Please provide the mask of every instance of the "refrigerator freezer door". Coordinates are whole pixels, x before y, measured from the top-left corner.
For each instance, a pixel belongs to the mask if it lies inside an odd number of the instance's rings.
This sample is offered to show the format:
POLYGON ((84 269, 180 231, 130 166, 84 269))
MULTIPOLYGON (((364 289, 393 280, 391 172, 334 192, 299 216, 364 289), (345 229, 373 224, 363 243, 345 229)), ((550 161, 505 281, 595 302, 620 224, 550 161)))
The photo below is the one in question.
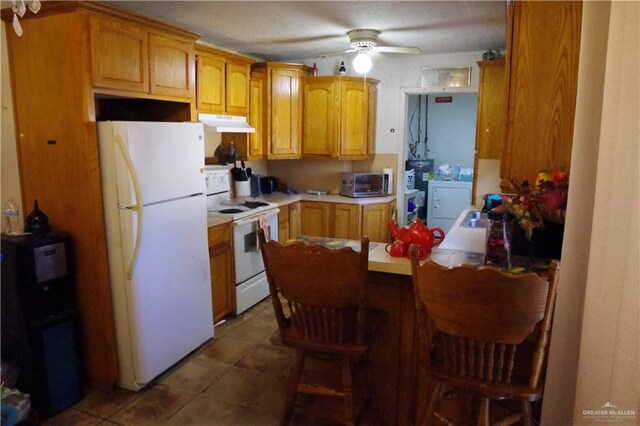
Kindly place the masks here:
POLYGON ((144 207, 141 234, 136 228, 136 212, 120 210, 121 243, 120 264, 111 261, 118 348, 121 369, 120 386, 132 390, 138 390, 154 378, 213 336, 213 323, 207 239, 207 224, 205 195, 200 195, 144 207), (140 237, 140 250, 132 270, 132 280, 126 280, 123 275, 131 259, 136 236, 140 237))
POLYGON ((114 164, 118 182, 118 205, 122 208, 138 204, 144 205, 174 199, 193 194, 205 192, 204 176, 201 170, 204 166, 204 150, 203 127, 201 123, 149 122, 117 122, 100 122, 98 126, 100 142, 108 147, 101 147, 101 165, 104 166, 104 149, 109 149, 110 162, 114 164), (136 201, 134 183, 138 184, 142 199, 136 201))

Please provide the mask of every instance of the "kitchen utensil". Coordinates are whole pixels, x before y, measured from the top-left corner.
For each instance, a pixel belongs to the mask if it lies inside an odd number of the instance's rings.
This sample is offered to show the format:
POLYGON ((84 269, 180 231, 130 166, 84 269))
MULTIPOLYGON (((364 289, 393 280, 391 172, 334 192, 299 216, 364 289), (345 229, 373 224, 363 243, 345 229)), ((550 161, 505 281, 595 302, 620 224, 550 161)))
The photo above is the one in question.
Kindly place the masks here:
POLYGON ((393 236, 397 239, 403 242, 408 246, 411 244, 415 244, 419 246, 419 252, 420 258, 424 258, 431 253, 432 248, 444 241, 445 233, 439 228, 427 228, 421 220, 417 219, 412 225, 399 228, 394 220, 390 219, 388 222, 388 226, 393 236), (440 240, 436 243, 434 231, 440 234, 440 240))
POLYGON ((33 211, 28 214, 26 221, 25 232, 31 232, 29 233, 39 234, 49 232, 51 228, 49 223, 48 216, 43 212, 39 208, 37 199, 34 202, 34 207, 33 211))
POLYGON ((392 257, 404 257, 406 256, 409 244, 399 240, 392 243, 388 243, 385 247, 385 251, 392 257))
POLYGON ((252 175, 252 169, 253 168, 249 167, 245 169, 246 174, 247 178, 250 178, 252 175))

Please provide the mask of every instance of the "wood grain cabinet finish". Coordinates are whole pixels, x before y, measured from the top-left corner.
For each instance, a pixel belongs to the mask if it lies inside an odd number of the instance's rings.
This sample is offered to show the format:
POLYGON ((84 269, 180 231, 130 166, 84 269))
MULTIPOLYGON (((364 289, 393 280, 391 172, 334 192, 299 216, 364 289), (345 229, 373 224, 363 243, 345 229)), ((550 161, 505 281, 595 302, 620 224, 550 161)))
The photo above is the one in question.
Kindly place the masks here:
POLYGON ((362 79, 354 77, 330 77, 308 77, 302 79, 303 91, 303 130, 302 153, 304 158, 365 159, 375 153, 375 124, 378 80, 367 79, 366 84, 362 79))
POLYGON ((279 206, 278 219, 278 242, 283 243, 290 239, 290 233, 289 210, 289 205, 279 206))
POLYGON ((120 91, 135 92, 163 97, 184 98, 192 99, 195 94, 195 61, 193 38, 181 37, 174 34, 160 32, 141 24, 139 20, 132 21, 96 14, 90 18, 90 33, 92 81, 94 87, 120 91))
MULTIPOLYGON (((148 33, 166 34, 181 40, 195 40, 195 34, 142 18, 97 2, 43 2, 40 13, 20 21, 25 33, 19 39, 7 24, 6 31, 15 115, 16 135, 23 211, 30 211, 36 198, 55 229, 68 232, 74 242, 75 272, 83 358, 83 371, 89 386, 111 390, 118 380, 118 365, 105 232, 96 123, 97 98, 107 95, 131 98, 178 100, 174 97, 150 95, 148 33)), ((9 8, 2 12, 2 19, 10 24, 13 16, 9 8)), ((180 98, 181 104, 189 106, 192 99, 180 98)))
POLYGON ((226 223, 208 228, 208 234, 209 256, 211 272, 211 286, 213 309, 213 321, 216 323, 235 311, 234 267, 233 262, 232 229, 232 223, 226 223))
POLYGON ((196 45, 197 61, 197 99, 196 106, 200 112, 219 114, 240 115, 248 115, 250 105, 249 94, 250 64, 254 61, 244 57, 201 45, 196 45))
POLYGON ((503 136, 505 116, 505 98, 504 84, 505 62, 502 58, 490 61, 481 61, 477 62, 480 71, 479 78, 476 136, 476 156, 480 159, 501 159, 503 148, 503 136))
POLYGON ((263 135, 266 159, 299 159, 301 155, 301 111, 300 78, 309 74, 310 68, 304 65, 268 62, 253 64, 251 68, 252 78, 262 79, 264 83, 263 90, 263 115, 264 131, 263 135))
POLYGON ((387 221, 390 216, 390 203, 359 204, 337 203, 309 201, 300 201, 300 207, 301 229, 299 234, 305 235, 358 240, 362 236, 367 235, 372 242, 384 242, 388 241, 387 221))
POLYGON ((563 170, 568 172, 570 165, 577 86, 577 77, 581 29, 582 2, 549 1, 545 2, 522 0, 510 3, 507 33, 506 80, 506 108, 505 143, 501 166, 502 187, 504 191, 511 189, 510 180, 520 182, 526 179, 533 183, 539 170, 563 170))

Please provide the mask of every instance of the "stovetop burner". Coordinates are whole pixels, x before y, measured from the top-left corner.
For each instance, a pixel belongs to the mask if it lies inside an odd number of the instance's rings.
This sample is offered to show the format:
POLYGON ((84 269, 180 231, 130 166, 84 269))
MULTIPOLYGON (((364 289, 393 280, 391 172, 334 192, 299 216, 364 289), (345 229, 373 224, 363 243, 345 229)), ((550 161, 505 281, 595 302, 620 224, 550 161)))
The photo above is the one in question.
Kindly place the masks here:
POLYGON ((217 213, 228 214, 232 214, 241 213, 245 211, 247 211, 246 210, 234 208, 230 208, 228 209, 222 209, 217 211, 217 213))
POLYGON ((245 206, 251 209, 255 209, 253 208, 268 206, 269 204, 265 202, 257 201, 246 201, 242 204, 245 206))

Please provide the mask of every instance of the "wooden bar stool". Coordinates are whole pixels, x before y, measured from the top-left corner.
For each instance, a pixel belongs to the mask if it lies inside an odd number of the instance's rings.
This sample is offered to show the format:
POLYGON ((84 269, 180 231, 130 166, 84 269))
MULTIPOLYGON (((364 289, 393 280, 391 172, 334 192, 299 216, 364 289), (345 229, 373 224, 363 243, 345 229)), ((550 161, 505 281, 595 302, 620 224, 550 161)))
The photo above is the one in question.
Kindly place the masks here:
POLYGON ((505 273, 493 267, 478 268, 468 265, 446 268, 429 261, 420 265, 416 248, 411 247, 414 292, 420 336, 427 345, 420 345, 421 355, 420 366, 425 370, 433 388, 426 410, 418 413, 417 422, 433 422, 435 418, 448 424, 456 424, 440 410, 440 403, 447 389, 455 389, 470 393, 480 398, 478 425, 489 425, 491 402, 497 400, 517 400, 519 407, 509 409, 496 424, 503 426, 521 421, 528 426, 532 422, 531 401, 541 400, 543 389, 541 374, 545 360, 557 288, 559 262, 552 261, 546 279, 532 273, 517 275, 505 273), (533 333, 534 339, 526 338, 533 333))
POLYGON ((363 361, 368 373, 369 400, 373 399, 373 386, 370 367, 367 356, 368 349, 367 338, 365 331, 367 310, 363 305, 368 266, 369 240, 363 236, 359 253, 349 248, 331 249, 315 244, 303 244, 299 242, 280 244, 272 240, 266 243, 263 232, 259 229, 258 233, 274 310, 283 344, 296 348, 297 354, 296 364, 290 376, 290 382, 282 424, 288 423, 295 405, 297 394, 301 393, 339 397, 343 399, 345 424, 353 425, 357 418, 353 394, 353 374, 355 365, 363 361), (337 390, 321 383, 305 383, 301 378, 305 365, 305 357, 319 355, 335 362, 341 366, 341 385, 337 390))

